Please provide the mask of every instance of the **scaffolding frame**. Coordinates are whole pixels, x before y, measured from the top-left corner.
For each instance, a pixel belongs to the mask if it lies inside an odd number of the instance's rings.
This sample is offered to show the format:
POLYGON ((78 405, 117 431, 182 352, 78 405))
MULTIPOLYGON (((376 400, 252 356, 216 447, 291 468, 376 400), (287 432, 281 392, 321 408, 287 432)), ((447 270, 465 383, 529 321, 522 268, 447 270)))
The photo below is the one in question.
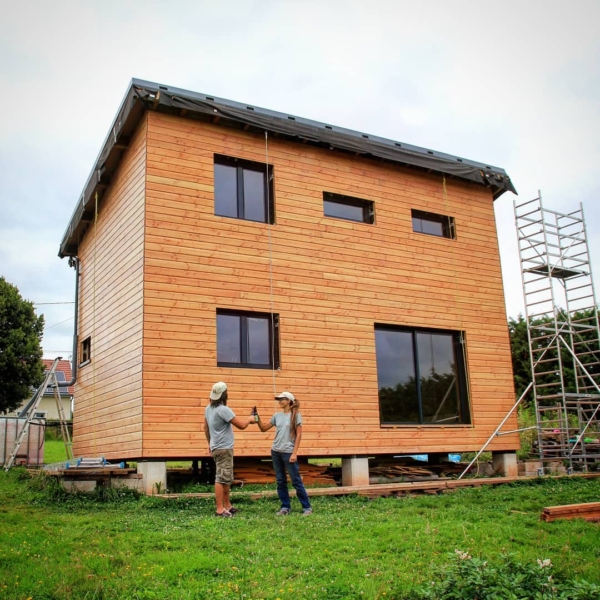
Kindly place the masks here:
POLYGON ((592 464, 600 461, 600 331, 586 227, 582 204, 577 211, 566 214, 544 208, 540 192, 537 198, 520 204, 513 202, 519 249, 538 437, 538 447, 543 470, 544 463, 567 460, 572 471, 575 466, 586 472, 592 464), (573 374, 568 381, 569 370, 573 374))

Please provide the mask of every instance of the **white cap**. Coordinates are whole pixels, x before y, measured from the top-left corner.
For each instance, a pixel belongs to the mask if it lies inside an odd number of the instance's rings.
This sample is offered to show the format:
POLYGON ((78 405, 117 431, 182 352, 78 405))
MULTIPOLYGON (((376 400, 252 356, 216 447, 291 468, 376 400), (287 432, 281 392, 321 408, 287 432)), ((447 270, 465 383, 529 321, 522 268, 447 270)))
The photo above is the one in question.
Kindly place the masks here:
POLYGON ((294 402, 295 398, 293 394, 287 391, 285 391, 280 394, 276 396, 275 395, 275 399, 287 399, 292 402, 294 402))
POLYGON ((213 385, 212 390, 210 394, 210 399, 215 401, 220 399, 222 394, 227 391, 227 387, 226 383, 222 382, 218 382, 213 385))

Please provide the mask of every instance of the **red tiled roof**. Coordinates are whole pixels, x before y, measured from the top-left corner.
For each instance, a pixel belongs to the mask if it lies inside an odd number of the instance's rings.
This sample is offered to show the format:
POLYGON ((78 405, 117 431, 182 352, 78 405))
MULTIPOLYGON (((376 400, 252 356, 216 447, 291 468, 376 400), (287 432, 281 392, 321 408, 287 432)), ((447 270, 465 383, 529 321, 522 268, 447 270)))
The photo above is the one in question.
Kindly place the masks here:
MULTIPOLYGON (((66 381, 71 381, 72 377, 72 369, 70 361, 66 360, 60 360, 57 367, 57 371, 60 371, 64 373, 66 381)), ((54 361, 53 359, 42 359, 46 372, 50 369, 54 361)), ((73 396, 74 392, 74 387, 69 385, 68 390, 68 394, 73 396)), ((49 388, 46 393, 53 393, 49 388)))

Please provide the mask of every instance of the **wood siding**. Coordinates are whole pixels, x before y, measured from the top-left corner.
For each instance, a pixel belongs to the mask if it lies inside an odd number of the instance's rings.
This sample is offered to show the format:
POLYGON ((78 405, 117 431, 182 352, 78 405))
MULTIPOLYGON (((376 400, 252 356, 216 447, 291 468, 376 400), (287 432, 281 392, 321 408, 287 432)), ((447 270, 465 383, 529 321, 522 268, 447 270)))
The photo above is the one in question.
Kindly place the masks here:
MULTIPOLYGON (((389 453, 410 453, 478 450, 514 403, 511 361, 491 191, 477 185, 448 179, 444 194, 443 177, 272 138, 268 142, 268 162, 274 166, 275 225, 214 216, 213 159, 214 153, 265 162, 265 137, 152 112, 147 115, 147 146, 145 244, 141 237, 142 148, 130 152, 121 173, 135 172, 135 205, 127 201, 112 225, 115 234, 132 227, 131 254, 126 252, 131 273, 122 291, 127 297, 117 317, 112 300, 99 321, 106 329, 120 320, 128 325, 112 331, 118 347, 106 348, 105 369, 123 369, 123 350, 137 355, 126 366, 134 389, 127 388, 128 415, 138 419, 125 443, 119 443, 119 457, 127 458, 124 448, 146 458, 207 456, 207 446, 202 428, 204 410, 212 383, 223 379, 230 387, 230 406, 238 415, 247 415, 255 404, 265 420, 276 410, 272 391, 290 390, 299 398, 305 423, 301 453, 310 456, 389 453), (380 426, 374 328, 375 323, 466 331, 472 426, 415 426, 385 427, 380 426), (280 371, 216 367, 216 308, 271 312, 280 314, 281 367, 280 371), (323 190, 373 200, 376 214, 374 225, 323 217, 323 190), (456 241, 412 232, 411 208, 455 217, 457 237, 456 241), (139 334, 142 246, 145 250, 143 343, 129 335, 131 326, 139 334), (143 440, 139 420, 139 370, 143 349, 143 440)), ((236 455, 268 455, 273 435, 252 428, 236 434, 236 455)), ((120 439, 112 433, 122 423, 111 399, 97 414, 114 420, 102 435, 107 444, 120 439)), ((490 450, 513 450, 519 445, 517 434, 495 438, 490 450)), ((110 284, 98 281, 96 294, 111 291, 110 284)), ((92 242, 88 234, 84 246, 89 256, 92 242)), ((505 428, 516 429, 515 418, 505 428)), ((89 382, 89 366, 83 380, 89 382)))
POLYGON ((96 224, 91 223, 80 246, 79 255, 81 261, 79 334, 80 350, 83 339, 91 336, 91 362, 80 368, 75 391, 74 432, 74 456, 140 457, 142 452, 142 362, 144 211, 146 154, 146 119, 140 125, 99 208, 96 224))

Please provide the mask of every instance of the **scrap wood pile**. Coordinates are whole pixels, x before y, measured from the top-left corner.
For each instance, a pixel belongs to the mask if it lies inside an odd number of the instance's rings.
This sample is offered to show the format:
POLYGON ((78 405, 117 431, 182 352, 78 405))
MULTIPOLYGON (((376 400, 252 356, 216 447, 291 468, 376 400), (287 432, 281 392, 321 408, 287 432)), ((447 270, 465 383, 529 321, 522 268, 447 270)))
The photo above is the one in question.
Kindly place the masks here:
POLYGON ((374 461, 370 461, 369 470, 370 476, 391 479, 402 478, 406 480, 428 478, 449 477, 460 474, 465 468, 465 464, 447 462, 433 463, 418 461, 409 457, 401 457, 397 458, 385 458, 374 461))
POLYGON ((560 519, 571 519, 580 518, 589 521, 600 522, 600 502, 593 502, 591 503, 576 504, 548 507, 544 508, 541 515, 541 519, 548 522, 560 519))
MULTIPOLYGON (((246 484, 272 484, 275 480, 275 473, 271 461, 261 461, 254 459, 248 459, 236 458, 234 465, 234 480, 242 482, 246 484)), ((322 484, 325 485, 335 485, 336 482, 332 474, 328 472, 329 467, 325 466, 314 465, 307 462, 301 461, 300 466, 301 475, 305 484, 310 485, 322 484)))

